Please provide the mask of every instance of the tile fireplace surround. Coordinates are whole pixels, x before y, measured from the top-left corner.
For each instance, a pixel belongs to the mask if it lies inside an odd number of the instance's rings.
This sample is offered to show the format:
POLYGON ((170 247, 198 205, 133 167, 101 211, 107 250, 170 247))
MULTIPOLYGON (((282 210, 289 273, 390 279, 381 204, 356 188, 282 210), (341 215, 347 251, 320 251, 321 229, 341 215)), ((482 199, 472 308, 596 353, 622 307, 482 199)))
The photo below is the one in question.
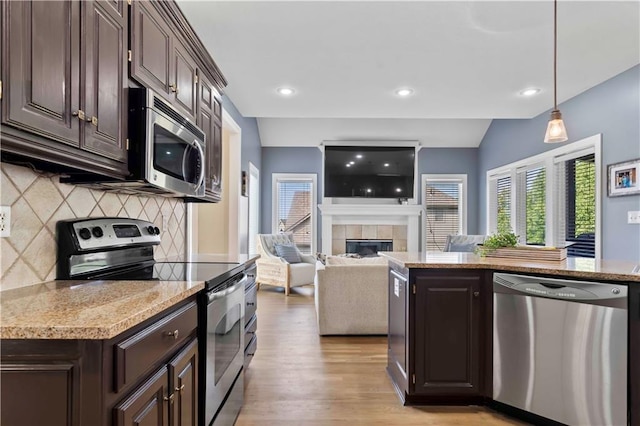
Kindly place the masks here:
POLYGON ((336 254, 345 253, 346 239, 392 239, 394 251, 419 251, 419 238, 420 216, 422 209, 421 205, 399 205, 323 204, 319 206, 321 212, 322 228, 322 252, 326 254, 336 254))

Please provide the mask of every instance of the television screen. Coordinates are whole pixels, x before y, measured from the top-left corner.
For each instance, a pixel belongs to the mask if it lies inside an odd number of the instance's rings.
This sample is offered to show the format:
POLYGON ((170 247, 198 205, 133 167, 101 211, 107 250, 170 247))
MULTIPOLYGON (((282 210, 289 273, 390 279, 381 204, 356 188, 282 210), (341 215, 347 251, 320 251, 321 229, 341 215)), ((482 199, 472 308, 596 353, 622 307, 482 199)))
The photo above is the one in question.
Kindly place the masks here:
POLYGON ((324 197, 356 197, 379 198, 413 198, 415 147, 367 147, 345 146, 325 146, 324 197))

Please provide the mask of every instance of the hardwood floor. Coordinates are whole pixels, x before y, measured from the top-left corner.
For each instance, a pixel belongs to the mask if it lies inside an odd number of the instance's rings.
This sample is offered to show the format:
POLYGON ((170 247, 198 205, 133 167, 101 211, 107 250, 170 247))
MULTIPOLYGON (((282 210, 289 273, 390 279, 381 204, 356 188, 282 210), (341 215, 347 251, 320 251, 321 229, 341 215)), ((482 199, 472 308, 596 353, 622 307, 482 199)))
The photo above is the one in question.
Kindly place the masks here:
POLYGON ((460 425, 517 425, 522 424, 491 410, 479 407, 403 407, 396 395, 385 371, 386 361, 386 337, 319 337, 317 331, 312 287, 294 288, 290 297, 285 297, 281 289, 262 285, 258 295, 258 350, 248 369, 244 405, 235 425, 431 425, 435 426, 460 425))

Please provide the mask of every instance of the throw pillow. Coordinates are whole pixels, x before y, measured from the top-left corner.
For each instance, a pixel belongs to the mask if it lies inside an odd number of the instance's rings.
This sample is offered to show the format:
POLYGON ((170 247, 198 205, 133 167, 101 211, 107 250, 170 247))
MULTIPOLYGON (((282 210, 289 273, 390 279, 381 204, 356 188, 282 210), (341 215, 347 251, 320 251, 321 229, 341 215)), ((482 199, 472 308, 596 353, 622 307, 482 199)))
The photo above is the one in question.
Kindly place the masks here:
POLYGON ((280 244, 276 244, 275 249, 278 256, 282 258, 290 264, 299 263, 302 261, 295 246, 291 245, 280 244))

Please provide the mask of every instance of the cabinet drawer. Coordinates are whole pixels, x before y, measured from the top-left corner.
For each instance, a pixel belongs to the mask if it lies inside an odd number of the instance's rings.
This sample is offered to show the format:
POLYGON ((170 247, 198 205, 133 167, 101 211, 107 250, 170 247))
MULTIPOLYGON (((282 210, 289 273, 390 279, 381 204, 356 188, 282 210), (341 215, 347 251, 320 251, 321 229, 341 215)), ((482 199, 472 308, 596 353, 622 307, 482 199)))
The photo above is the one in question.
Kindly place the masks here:
POLYGON ((192 302, 169 314, 125 340, 115 344, 114 365, 115 376, 114 385, 116 393, 125 386, 134 382, 143 374, 165 358, 173 351, 183 344, 188 337, 194 334, 197 326, 197 304, 192 302))
POLYGON ((254 335, 253 339, 250 342, 246 347, 246 348, 244 352, 244 364, 243 366, 245 370, 246 370, 253 357, 255 354, 257 347, 257 336, 254 335))
POLYGON ((247 325, 255 313, 257 309, 257 285, 254 284, 253 286, 245 291, 245 317, 247 325))
POLYGON ((248 346, 252 339, 255 335, 257 328, 257 317, 254 315, 246 326, 245 329, 245 337, 244 341, 245 345, 245 349, 248 346))

